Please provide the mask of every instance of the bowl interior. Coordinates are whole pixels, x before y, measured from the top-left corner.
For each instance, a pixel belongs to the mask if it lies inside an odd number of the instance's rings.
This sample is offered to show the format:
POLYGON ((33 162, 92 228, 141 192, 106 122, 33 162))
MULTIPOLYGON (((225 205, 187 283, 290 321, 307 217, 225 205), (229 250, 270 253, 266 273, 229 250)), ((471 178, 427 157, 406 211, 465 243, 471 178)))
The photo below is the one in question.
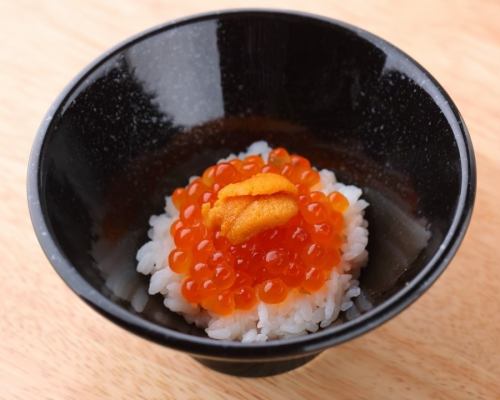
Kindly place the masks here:
POLYGON ((434 84, 411 60, 390 46, 368 34, 314 19, 292 15, 248 12, 207 17, 157 30, 112 53, 80 80, 58 108, 47 131, 40 156, 39 187, 41 205, 49 231, 57 245, 88 283, 114 302, 145 319, 180 332, 205 335, 162 307, 162 296, 147 297, 147 278, 135 272, 135 252, 145 242, 149 215, 162 213, 165 196, 220 158, 242 150, 255 140, 266 140, 273 146, 282 146, 308 157, 316 167, 334 169, 339 180, 361 186, 370 205, 366 214, 370 224, 369 261, 360 278, 362 293, 355 307, 341 317, 345 320, 354 319, 388 299, 414 278, 437 251, 452 222, 461 188, 461 161, 454 133, 442 108, 443 102, 427 89, 434 84))

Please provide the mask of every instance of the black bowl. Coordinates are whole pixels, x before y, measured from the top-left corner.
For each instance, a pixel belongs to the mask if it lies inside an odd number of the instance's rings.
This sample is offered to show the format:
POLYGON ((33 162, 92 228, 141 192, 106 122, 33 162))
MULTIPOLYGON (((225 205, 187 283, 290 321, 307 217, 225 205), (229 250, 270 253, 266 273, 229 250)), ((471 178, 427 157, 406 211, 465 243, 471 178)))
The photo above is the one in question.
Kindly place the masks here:
POLYGON ((84 70, 63 92, 45 117, 34 144, 29 165, 28 192, 30 212, 36 234, 49 260, 63 279, 81 298, 106 317, 133 332, 167 346, 188 353, 212 368, 236 375, 268 375, 297 367, 323 350, 365 333, 396 315, 429 288, 451 260, 461 242, 470 219, 475 193, 475 167, 472 147, 463 120, 449 97, 430 74, 404 53, 378 37, 347 24, 320 17, 280 11, 232 11, 199 16, 157 27, 113 48, 84 70), (147 278, 135 272, 135 252, 146 239, 149 215, 162 213, 163 197, 216 160, 261 139, 309 157, 317 167, 334 169, 341 180, 361 186, 370 205, 367 215, 370 225, 370 260, 360 279, 362 293, 354 308, 340 317, 343 322, 306 336, 255 344, 215 341, 163 307, 161 296, 153 296, 144 305, 147 278))

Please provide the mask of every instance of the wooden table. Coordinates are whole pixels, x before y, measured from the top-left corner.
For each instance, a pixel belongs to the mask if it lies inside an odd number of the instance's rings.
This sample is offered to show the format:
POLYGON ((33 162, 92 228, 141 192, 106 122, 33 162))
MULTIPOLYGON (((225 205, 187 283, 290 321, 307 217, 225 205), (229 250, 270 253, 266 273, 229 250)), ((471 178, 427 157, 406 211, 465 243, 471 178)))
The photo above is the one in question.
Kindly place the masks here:
POLYGON ((248 398, 271 399, 319 398, 332 399, 500 399, 500 268, 494 257, 500 237, 500 110, 500 4, 499 0, 483 1, 318 1, 280 0, 270 1, 120 0, 29 1, 0 0, 0 261, 0 399, 119 399, 248 398), (184 355, 136 337, 110 323, 89 308, 72 293, 55 273, 44 256, 33 234, 26 204, 25 181, 28 156, 35 132, 49 105, 68 81, 85 65, 110 46, 134 33, 166 20, 207 10, 246 6, 300 9, 341 19, 360 26, 389 40, 416 58, 441 82, 458 105, 470 130, 478 163, 478 186, 476 206, 471 226, 463 244, 451 265, 431 290, 405 312, 373 332, 325 353, 304 368, 277 377, 261 379, 236 379, 211 372, 184 355))

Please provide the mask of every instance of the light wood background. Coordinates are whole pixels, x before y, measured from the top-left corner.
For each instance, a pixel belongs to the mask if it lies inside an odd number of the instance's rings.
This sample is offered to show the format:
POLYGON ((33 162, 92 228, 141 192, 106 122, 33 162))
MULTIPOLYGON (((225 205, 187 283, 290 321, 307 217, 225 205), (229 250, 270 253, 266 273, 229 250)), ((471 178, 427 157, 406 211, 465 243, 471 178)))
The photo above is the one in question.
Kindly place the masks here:
POLYGON ((500 229, 500 1, 397 1, 304 1, 300 0, 250 1, 183 0, 169 1, 97 0, 46 1, 0 0, 0 399, 180 399, 189 398, 220 399, 225 398, 248 399, 500 399, 500 269, 495 254, 499 247, 500 229), (477 157, 478 175, 477 201, 472 223, 462 247, 446 272, 422 298, 399 316, 373 332, 327 352, 302 369, 276 377, 252 380, 231 378, 207 370, 186 356, 143 340, 113 325, 86 306, 62 282, 45 259, 32 231, 26 204, 25 181, 28 156, 35 132, 49 105, 68 81, 84 66, 106 49, 130 35, 161 22, 193 13, 215 9, 256 6, 300 9, 341 19, 360 26, 389 40, 416 58, 443 84, 460 109, 470 130, 477 157))

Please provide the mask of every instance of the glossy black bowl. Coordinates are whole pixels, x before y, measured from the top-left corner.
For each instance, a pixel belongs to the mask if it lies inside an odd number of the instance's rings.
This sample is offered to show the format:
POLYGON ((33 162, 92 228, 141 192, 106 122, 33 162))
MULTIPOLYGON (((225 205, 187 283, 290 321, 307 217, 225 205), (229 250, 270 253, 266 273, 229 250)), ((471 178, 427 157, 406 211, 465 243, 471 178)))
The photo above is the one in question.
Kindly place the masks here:
POLYGON ((199 16, 160 26, 129 40, 108 52, 84 70, 60 95, 43 122, 34 143, 29 166, 28 189, 30 213, 38 239, 55 270, 82 299, 106 317, 133 332, 172 348, 187 352, 208 366, 231 374, 253 376, 283 372, 304 363, 323 350, 365 333, 396 315, 429 288, 451 260, 464 235, 471 215, 475 190, 475 171, 473 151, 463 120, 450 98, 428 72, 404 53, 378 37, 346 24, 321 17, 279 11, 230 11, 199 16), (341 316, 341 323, 303 337, 255 344, 215 341, 163 307, 161 296, 146 297, 147 278, 135 272, 135 252, 146 240, 149 215, 161 213, 165 195, 220 158, 262 139, 310 158, 316 167, 334 169, 341 180, 361 186, 370 205, 366 216, 370 224, 369 263, 360 278, 362 293, 351 310, 341 316))

